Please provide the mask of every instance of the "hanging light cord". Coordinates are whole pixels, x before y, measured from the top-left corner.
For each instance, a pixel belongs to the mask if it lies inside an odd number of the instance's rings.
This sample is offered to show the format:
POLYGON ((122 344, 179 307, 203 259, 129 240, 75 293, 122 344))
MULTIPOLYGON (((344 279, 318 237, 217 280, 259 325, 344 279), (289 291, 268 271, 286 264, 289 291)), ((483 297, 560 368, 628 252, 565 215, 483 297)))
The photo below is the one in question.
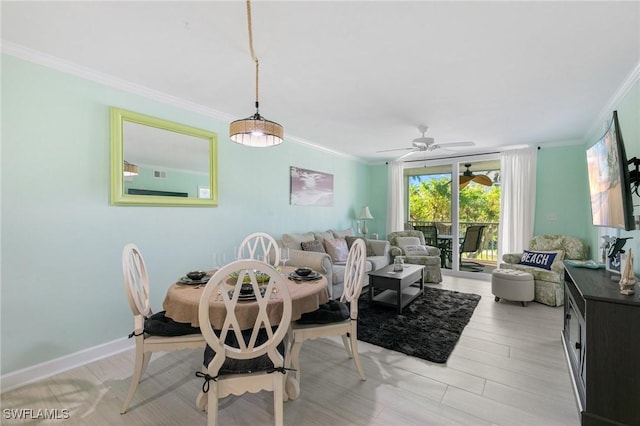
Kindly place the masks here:
POLYGON ((246 0, 247 11, 247 15, 249 43, 251 57, 255 64, 255 100, 256 114, 259 118, 259 77, 258 79, 259 71, 259 61, 255 54, 253 46, 252 24, 251 13, 251 7, 250 0, 246 0))

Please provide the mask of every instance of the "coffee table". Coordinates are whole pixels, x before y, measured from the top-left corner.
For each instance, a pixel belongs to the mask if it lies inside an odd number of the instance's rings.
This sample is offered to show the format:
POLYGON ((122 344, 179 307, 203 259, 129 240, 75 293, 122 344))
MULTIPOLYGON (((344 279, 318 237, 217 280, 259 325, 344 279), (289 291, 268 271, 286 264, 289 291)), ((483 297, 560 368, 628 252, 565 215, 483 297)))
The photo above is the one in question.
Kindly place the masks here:
POLYGON ((395 272, 393 263, 391 265, 369 273, 369 303, 371 307, 374 303, 396 307, 400 315, 402 313, 402 309, 423 293, 424 285, 424 265, 405 264, 402 272, 395 272), (374 296, 374 289, 382 289, 383 291, 374 296), (418 281, 419 286, 412 286, 418 281))

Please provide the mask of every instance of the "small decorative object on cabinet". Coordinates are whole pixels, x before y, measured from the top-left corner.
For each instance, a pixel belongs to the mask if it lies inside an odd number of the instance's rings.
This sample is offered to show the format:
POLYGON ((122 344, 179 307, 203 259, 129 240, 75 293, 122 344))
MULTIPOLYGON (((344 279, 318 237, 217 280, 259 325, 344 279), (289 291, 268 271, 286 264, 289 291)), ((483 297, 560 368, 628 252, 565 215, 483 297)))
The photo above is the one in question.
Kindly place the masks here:
POLYGON ((637 403, 640 399, 640 369, 637 364, 640 357, 640 299, 620 294, 618 283, 611 280, 611 272, 600 269, 578 268, 565 261, 564 309, 565 313, 564 328, 561 336, 565 351, 580 413, 582 425, 640 425, 640 410, 637 403))
POLYGON ((620 286, 620 293, 626 295, 634 295, 634 287, 636 283, 633 267, 633 262, 632 251, 633 250, 629 249, 624 268, 619 284, 620 286))

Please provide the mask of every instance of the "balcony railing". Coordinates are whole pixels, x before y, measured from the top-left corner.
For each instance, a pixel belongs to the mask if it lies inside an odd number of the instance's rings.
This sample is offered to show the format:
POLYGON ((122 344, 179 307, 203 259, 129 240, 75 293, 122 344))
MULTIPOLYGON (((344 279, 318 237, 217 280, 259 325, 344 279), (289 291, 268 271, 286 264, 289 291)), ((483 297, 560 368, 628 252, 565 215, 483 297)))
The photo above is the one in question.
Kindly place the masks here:
MULTIPOLYGON (((497 266, 498 260, 498 222, 459 222, 460 242, 465 234, 467 227, 474 225, 485 225, 480 248, 477 252, 471 253, 464 253, 460 259, 472 261, 488 266, 497 266)), ((409 223, 417 230, 426 226, 435 226, 438 231, 438 235, 451 235, 452 229, 452 222, 409 221, 409 223)))

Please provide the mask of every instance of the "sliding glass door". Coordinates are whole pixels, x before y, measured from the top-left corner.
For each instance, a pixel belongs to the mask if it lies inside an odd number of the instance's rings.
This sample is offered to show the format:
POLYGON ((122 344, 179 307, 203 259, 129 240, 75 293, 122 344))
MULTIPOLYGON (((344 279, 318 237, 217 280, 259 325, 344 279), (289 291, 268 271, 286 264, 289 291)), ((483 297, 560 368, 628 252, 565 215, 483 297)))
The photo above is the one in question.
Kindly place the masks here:
POLYGON ((500 210, 500 171, 498 158, 477 158, 428 160, 412 168, 409 162, 405 168, 405 174, 407 178, 407 222, 416 229, 424 232, 428 244, 436 246, 441 249, 441 266, 443 270, 458 273, 488 273, 497 266, 497 241, 500 210))

